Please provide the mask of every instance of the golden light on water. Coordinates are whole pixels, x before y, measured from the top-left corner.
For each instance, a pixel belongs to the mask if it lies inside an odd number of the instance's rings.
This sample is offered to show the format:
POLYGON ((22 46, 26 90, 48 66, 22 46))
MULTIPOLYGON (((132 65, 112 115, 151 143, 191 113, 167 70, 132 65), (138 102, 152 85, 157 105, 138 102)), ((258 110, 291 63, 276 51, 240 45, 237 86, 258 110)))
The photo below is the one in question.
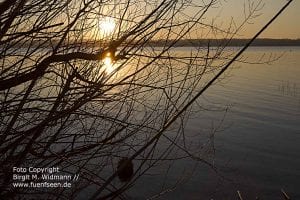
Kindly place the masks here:
MULTIPOLYGON (((116 28, 116 22, 114 18, 110 17, 105 17, 99 20, 99 29, 102 39, 103 39, 113 34, 116 28)), ((104 70, 106 73, 107 74, 111 74, 114 70, 114 61, 113 56, 109 51, 102 59, 104 70)))
POLYGON ((104 17, 106 18, 101 19, 99 23, 99 27, 100 31, 103 36, 107 36, 113 33, 115 29, 116 25, 115 20, 113 18, 109 17, 104 17))
POLYGON ((113 61, 110 53, 107 53, 105 57, 104 57, 102 61, 103 61, 104 66, 105 70, 106 73, 108 74, 112 73, 114 69, 113 65, 113 61))

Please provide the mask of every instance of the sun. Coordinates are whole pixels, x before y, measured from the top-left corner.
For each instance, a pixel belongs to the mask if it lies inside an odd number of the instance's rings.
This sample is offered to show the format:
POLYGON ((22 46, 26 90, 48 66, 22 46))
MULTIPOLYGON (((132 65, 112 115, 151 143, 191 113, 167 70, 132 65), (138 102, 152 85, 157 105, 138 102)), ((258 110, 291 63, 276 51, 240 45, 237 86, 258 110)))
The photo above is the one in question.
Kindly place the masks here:
POLYGON ((113 33, 114 29, 115 31, 116 24, 114 19, 110 17, 106 17, 102 19, 101 19, 99 23, 99 28, 102 35, 107 36, 113 33))

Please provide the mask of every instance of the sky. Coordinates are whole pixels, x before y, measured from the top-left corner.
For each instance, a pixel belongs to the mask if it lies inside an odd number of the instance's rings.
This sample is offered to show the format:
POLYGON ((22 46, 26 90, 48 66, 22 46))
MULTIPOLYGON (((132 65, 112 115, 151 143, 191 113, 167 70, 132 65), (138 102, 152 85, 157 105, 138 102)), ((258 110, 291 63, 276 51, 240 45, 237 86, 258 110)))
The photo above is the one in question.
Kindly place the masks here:
MULTIPOLYGON (((235 21, 237 26, 243 22, 244 16, 244 5, 249 5, 246 3, 252 2, 256 4, 261 1, 261 9, 257 12, 258 16, 255 18, 234 36, 236 38, 251 38, 274 16, 287 2, 287 0, 218 0, 220 3, 209 9, 204 18, 204 23, 209 25, 213 22, 217 22, 213 24, 221 29, 226 30, 230 24, 232 17, 235 21)), ((300 0, 294 0, 290 5, 259 37, 262 38, 289 39, 300 39, 300 0)), ((204 29, 202 25, 198 28, 196 28, 190 33, 189 37, 196 38, 220 38, 229 37, 225 34, 215 35, 210 28, 204 29)), ((199 12, 199 7, 189 7, 184 13, 191 17, 196 13, 199 12)), ((192 1, 199 5, 203 5, 204 1, 207 5, 211 0, 195 0, 192 1)), ((111 13, 119 14, 114 11, 116 7, 111 7, 108 12, 108 16, 111 13)), ((114 30, 115 25, 110 24, 109 27, 114 30)), ((106 28, 101 27, 101 23, 97 21, 100 25, 101 30, 106 28)), ((122 26, 127 26, 125 22, 122 26)), ((138 9, 140 13, 142 11, 138 9)), ((139 13, 136 15, 139 16, 139 13)))
MULTIPOLYGON (((294 39, 300 39, 300 0, 294 0, 282 15, 280 15, 277 19, 259 38, 274 38, 281 39, 285 38, 294 39)), ((255 34, 258 30, 266 24, 268 20, 272 18, 276 13, 288 0, 262 0, 264 7, 259 12, 261 15, 253 21, 253 24, 249 24, 241 33, 240 38, 249 38, 255 34)), ((231 16, 238 20, 243 18, 243 7, 245 0, 227 0, 227 3, 223 5, 221 11, 221 15, 225 17, 222 19, 230 18, 231 16)))

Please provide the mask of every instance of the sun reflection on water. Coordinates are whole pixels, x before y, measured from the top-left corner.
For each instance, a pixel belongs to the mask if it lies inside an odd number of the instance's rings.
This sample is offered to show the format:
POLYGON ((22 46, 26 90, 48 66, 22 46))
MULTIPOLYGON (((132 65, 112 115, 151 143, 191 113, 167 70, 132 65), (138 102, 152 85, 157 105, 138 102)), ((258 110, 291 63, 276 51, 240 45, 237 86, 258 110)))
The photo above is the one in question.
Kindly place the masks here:
POLYGON ((107 74, 111 74, 114 70, 112 56, 111 58, 111 53, 107 53, 105 57, 104 57, 102 61, 103 61, 104 67, 106 69, 104 69, 107 74))

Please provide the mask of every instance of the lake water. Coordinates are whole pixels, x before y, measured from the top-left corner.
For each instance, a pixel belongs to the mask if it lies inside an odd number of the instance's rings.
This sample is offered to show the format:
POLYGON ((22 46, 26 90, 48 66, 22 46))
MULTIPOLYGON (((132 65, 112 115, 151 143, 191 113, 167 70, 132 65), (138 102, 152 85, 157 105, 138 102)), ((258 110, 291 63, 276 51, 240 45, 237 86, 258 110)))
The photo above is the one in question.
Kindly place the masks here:
MULTIPOLYGON (((241 192, 245 199, 255 199, 256 195, 262 199, 283 199, 280 189, 287 192, 292 199, 300 199, 300 47, 250 47, 244 55, 251 61, 255 61, 264 54, 269 55, 282 56, 271 64, 255 64, 237 63, 224 80, 211 87, 204 95, 206 100, 213 105, 226 105, 230 107, 221 126, 224 130, 217 132, 214 136, 214 143, 215 151, 214 162, 220 174, 217 174, 207 166, 201 164, 193 168, 194 161, 184 159, 174 164, 172 169, 174 176, 169 176, 163 180, 170 185, 177 185, 175 190, 171 192, 165 191, 165 195, 157 198, 160 199, 237 199, 237 189, 241 192), (180 173, 184 174, 180 179, 180 173), (176 184, 177 180, 180 184, 176 184)), ((212 125, 216 126, 222 120, 224 112, 213 112, 209 111, 197 114, 190 119, 186 126, 186 134, 196 134, 202 131, 211 129, 212 125)), ((129 195, 133 198, 142 199, 147 195, 155 194, 155 190, 162 185, 161 176, 155 176, 155 173, 150 176, 143 177, 136 183, 134 191, 129 195)), ((190 50, 187 48, 182 48, 181 51, 190 50)))
MULTIPOLYGON (((208 89, 199 100, 199 104, 206 106, 209 110, 196 113, 189 119, 185 127, 185 134, 196 142, 205 140, 202 133, 208 133, 222 122, 220 129, 214 135, 214 140, 207 141, 208 145, 213 146, 215 151, 212 160, 217 168, 218 174, 207 166, 187 158, 171 162, 163 166, 156 166, 148 173, 140 178, 128 193, 129 199, 144 199, 156 194, 163 187, 163 194, 155 199, 198 199, 210 199, 227 200, 237 199, 237 189, 241 192, 245 199, 255 199, 256 195, 262 199, 282 199, 281 189, 285 190, 293 199, 300 199, 300 59, 300 47, 251 47, 245 52, 244 57, 248 57, 248 61, 256 62, 262 55, 281 58, 269 64, 258 64, 236 63, 230 71, 226 73, 226 77, 208 89), (220 108, 229 107, 224 119, 224 111, 210 111, 220 108), (169 173, 164 176, 165 170, 169 173)), ((191 48, 176 48, 176 51, 189 54, 191 48)), ((197 104, 193 108, 197 111, 197 104)))

